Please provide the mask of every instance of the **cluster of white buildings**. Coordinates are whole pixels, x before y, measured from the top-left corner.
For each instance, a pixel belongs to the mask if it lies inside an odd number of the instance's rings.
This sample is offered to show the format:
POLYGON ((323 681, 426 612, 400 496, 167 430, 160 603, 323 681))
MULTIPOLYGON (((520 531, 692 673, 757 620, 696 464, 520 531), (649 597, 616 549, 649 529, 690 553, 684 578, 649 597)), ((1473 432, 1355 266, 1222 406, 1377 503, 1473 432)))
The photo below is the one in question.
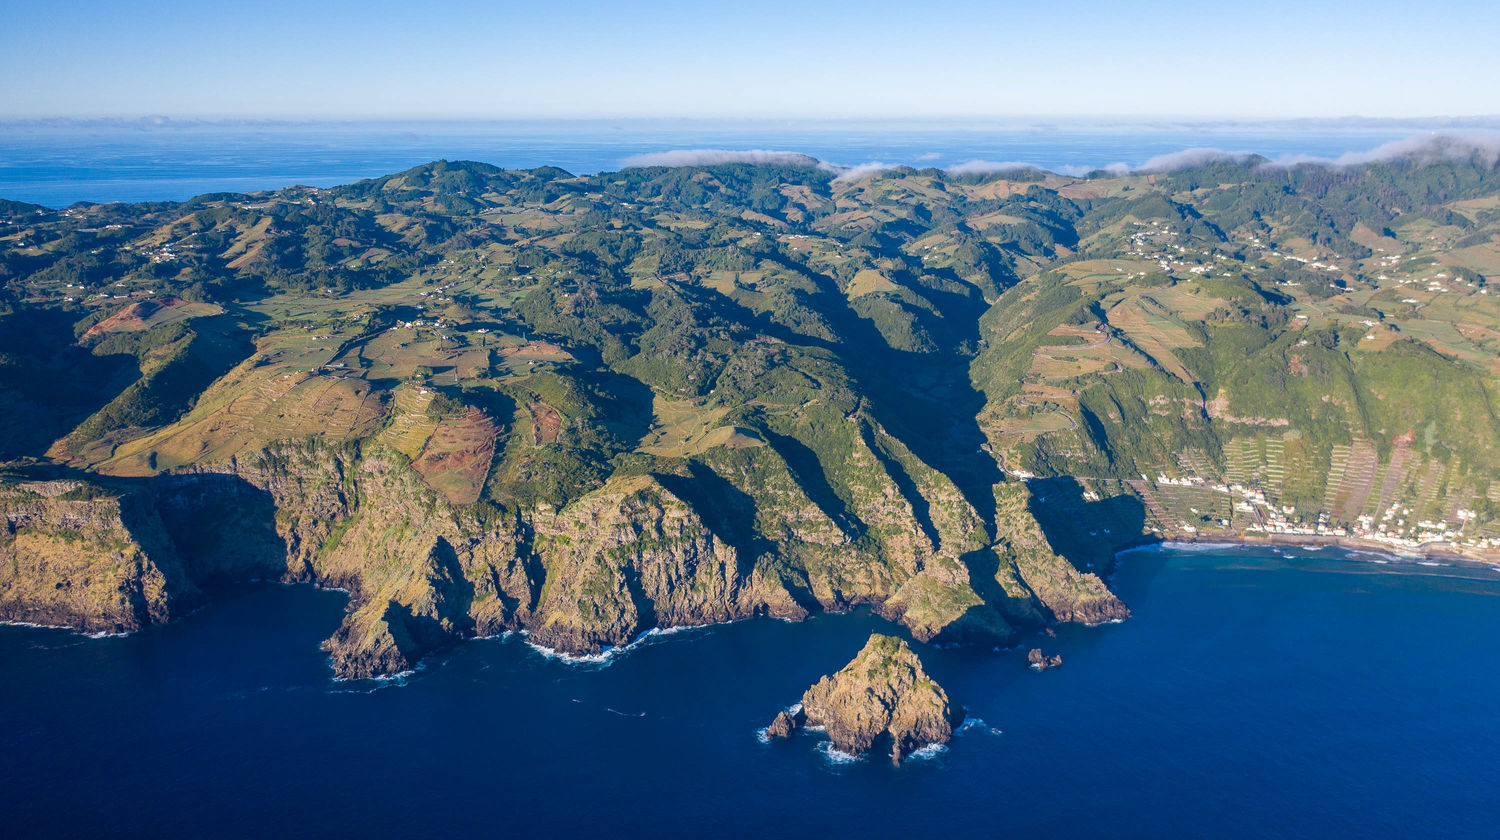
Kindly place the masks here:
MULTIPOLYGON (((1131 234, 1126 253, 1152 261, 1163 271, 1184 270, 1189 273, 1204 276, 1211 276, 1217 261, 1237 263, 1230 257, 1207 250, 1193 250, 1178 244, 1155 244, 1153 238, 1172 237, 1177 234, 1154 219, 1149 222, 1133 222, 1139 230, 1131 234)), ((1131 276, 1145 276, 1146 272, 1137 272, 1131 276)))
MULTIPOLYGON (((1445 272, 1438 272, 1430 276, 1410 277, 1397 280, 1397 285, 1406 286, 1418 286, 1430 293, 1435 294, 1476 291, 1480 294, 1488 294, 1488 288, 1479 287, 1474 281, 1451 276, 1445 272)), ((1416 303, 1417 301, 1403 298, 1403 302, 1416 303)), ((1386 279, 1385 275, 1381 275, 1381 279, 1386 279)))
MULTIPOLYGON (((1272 250, 1269 253, 1273 256, 1286 260, 1294 261, 1310 269, 1342 273, 1345 269, 1330 262, 1326 263, 1272 250)), ((1338 259, 1338 254, 1333 256, 1338 259)))
POLYGON ((405 321, 397 320, 393 326, 389 329, 393 331, 401 329, 412 329, 429 326, 441 329, 450 326, 442 319, 438 319, 430 321, 423 319, 415 319, 417 320, 405 321))
MULTIPOLYGON (((1348 537, 1377 542, 1400 548, 1415 549, 1436 543, 1441 543, 1481 550, 1500 549, 1500 537, 1465 536, 1463 527, 1476 518, 1476 512, 1467 508, 1456 511, 1457 527, 1450 522, 1423 520, 1408 522, 1411 509, 1398 504, 1390 506, 1379 517, 1367 514, 1359 516, 1353 526, 1347 528, 1330 522, 1327 513, 1319 512, 1316 522, 1310 523, 1298 516, 1296 508, 1290 505, 1273 505, 1262 490, 1238 484, 1217 483, 1198 476, 1176 477, 1160 474, 1154 480, 1154 485, 1188 487, 1215 491, 1233 497, 1233 512, 1252 518, 1251 522, 1243 527, 1244 532, 1329 537, 1348 537)), ((1192 523, 1182 522, 1179 527, 1188 534, 1195 534, 1198 529, 1192 523)), ((1218 524, 1226 528, 1231 523, 1220 518, 1218 524)), ((1151 478, 1141 475, 1142 480, 1150 482, 1151 478)))

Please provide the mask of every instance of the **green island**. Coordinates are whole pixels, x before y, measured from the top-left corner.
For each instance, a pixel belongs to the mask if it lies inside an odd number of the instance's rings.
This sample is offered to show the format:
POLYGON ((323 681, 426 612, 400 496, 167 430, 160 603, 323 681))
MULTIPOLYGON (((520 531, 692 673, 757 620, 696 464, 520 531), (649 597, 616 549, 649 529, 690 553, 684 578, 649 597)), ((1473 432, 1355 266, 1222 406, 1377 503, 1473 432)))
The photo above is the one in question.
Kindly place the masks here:
POLYGON ((1500 562, 1500 293, 1500 169, 1492 153, 1443 139, 1399 157, 1355 166, 1273 165, 1261 158, 1217 156, 1187 167, 1069 177, 1027 168, 839 170, 796 155, 757 164, 636 168, 590 176, 444 161, 337 188, 205 195, 184 203, 80 204, 59 210, 0 200, 0 619, 124 633, 195 609, 219 583, 268 578, 349 589, 350 612, 326 646, 337 675, 355 679, 408 671, 426 654, 466 638, 523 630, 534 644, 575 656, 599 655, 656 629, 870 606, 925 641, 1002 645, 1053 622, 1103 623, 1129 616, 1106 582, 1118 549, 1152 539, 1326 541, 1500 562))

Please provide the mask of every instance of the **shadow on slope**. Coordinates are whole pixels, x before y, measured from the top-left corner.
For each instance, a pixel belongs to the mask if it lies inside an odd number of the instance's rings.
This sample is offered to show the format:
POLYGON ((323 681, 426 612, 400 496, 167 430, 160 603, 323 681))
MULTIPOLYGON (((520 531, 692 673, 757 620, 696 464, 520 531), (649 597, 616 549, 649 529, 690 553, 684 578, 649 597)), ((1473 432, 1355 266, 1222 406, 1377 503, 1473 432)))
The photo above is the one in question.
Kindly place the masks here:
POLYGON ((1145 529, 1146 511, 1141 501, 1133 495, 1119 495, 1092 501, 1085 498, 1083 486, 1074 477, 1032 479, 1027 483, 1032 495, 1028 506, 1054 551, 1081 571, 1106 574, 1113 568, 1115 551, 1149 540, 1145 529))
POLYGON ((0 460, 42 455, 50 446, 115 398, 137 375, 136 359, 128 354, 97 356, 74 343, 73 315, 59 310, 25 309, 0 319, 0 400, 5 408, 0 413, 0 460))

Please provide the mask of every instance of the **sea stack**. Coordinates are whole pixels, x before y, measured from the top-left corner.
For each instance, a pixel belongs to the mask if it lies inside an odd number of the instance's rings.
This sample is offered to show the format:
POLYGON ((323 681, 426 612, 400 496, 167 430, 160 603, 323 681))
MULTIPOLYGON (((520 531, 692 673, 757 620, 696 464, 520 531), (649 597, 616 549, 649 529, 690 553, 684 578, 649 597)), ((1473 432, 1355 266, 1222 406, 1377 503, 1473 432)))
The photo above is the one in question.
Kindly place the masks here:
POLYGON ((925 673, 919 657, 903 639, 875 633, 854 659, 837 673, 822 678, 804 694, 799 714, 780 713, 768 731, 776 734, 800 724, 823 727, 837 749, 848 754, 862 754, 874 751, 887 752, 896 763, 914 751, 930 745, 948 743, 964 712, 953 707, 945 691, 925 673))
POLYGON ((767 727, 766 734, 770 737, 783 738, 790 737, 796 729, 802 725, 805 719, 800 710, 794 714, 786 709, 776 715, 771 724, 767 727))
POLYGON ((1062 658, 1060 654, 1049 656, 1045 655, 1040 648, 1032 648, 1028 654, 1028 664, 1033 670, 1042 671, 1053 668, 1059 667, 1062 663, 1062 658))

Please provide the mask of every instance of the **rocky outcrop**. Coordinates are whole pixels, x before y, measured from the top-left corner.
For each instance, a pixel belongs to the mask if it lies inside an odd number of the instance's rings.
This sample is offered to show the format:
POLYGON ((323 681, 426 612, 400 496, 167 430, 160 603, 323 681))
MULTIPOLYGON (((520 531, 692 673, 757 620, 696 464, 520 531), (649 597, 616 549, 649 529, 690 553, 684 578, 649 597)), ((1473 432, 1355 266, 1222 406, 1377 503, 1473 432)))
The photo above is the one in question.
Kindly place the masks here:
POLYGON ((1008 644, 1017 632, 995 607, 983 599, 970 584, 970 571, 957 560, 939 557, 931 560, 921 572, 906 581, 896 593, 877 608, 877 612, 888 619, 902 623, 910 629, 914 637, 923 642, 973 643, 999 645, 1008 644))
POLYGON ((823 727, 836 749, 852 755, 878 751, 887 753, 897 763, 914 751, 930 745, 947 743, 964 714, 951 704, 945 691, 926 674, 916 653, 902 639, 875 633, 855 658, 836 674, 824 677, 803 695, 800 713, 795 717, 785 710, 772 722, 775 729, 794 729, 800 716, 808 726, 823 727))
POLYGON ((188 576, 147 491, 109 488, 82 481, 60 480, 0 484, 0 620, 70 627, 89 632, 128 632, 178 616, 202 603, 202 593, 188 576))
POLYGON ((407 608, 390 601, 382 607, 357 610, 322 647, 329 653, 334 672, 342 679, 361 679, 391 676, 413 670, 425 654, 441 646, 447 640, 429 638, 421 642, 410 632, 411 613, 407 608))
POLYGON ((1082 572, 1053 551, 1034 516, 1028 509, 1030 490, 1018 482, 1008 482, 997 487, 997 541, 993 549, 997 557, 996 579, 1009 594, 1018 583, 1030 594, 1032 603, 1020 603, 1019 608, 1029 612, 1040 606, 1043 617, 1055 621, 1069 623, 1097 624, 1129 618, 1130 611, 1108 588, 1098 576, 1090 572, 1082 572))
POLYGON ((1059 654, 1049 656, 1044 654, 1040 648, 1033 648, 1028 653, 1028 666, 1034 670, 1042 671, 1061 666, 1063 657, 1059 654))
POLYGON ((325 645, 338 675, 351 679, 411 670, 425 654, 465 638, 521 629, 530 618, 541 584, 540 564, 530 549, 526 527, 517 517, 496 510, 454 507, 429 489, 397 453, 376 447, 351 465, 347 477, 353 512, 338 522, 307 562, 314 580, 351 590, 350 611, 339 631, 325 645))
POLYGON ((783 710, 776 715, 766 730, 766 735, 775 738, 786 738, 791 736, 797 728, 805 723, 805 717, 799 709, 795 714, 788 710, 783 710))
POLYGON ((596 653, 605 647, 626 644, 647 629, 717 623, 763 614, 797 617, 802 613, 787 591, 775 579, 753 569, 741 572, 739 553, 712 533, 695 510, 653 478, 641 476, 609 484, 552 515, 536 516, 536 549, 546 565, 546 580, 530 635, 538 643, 572 653, 596 653))

